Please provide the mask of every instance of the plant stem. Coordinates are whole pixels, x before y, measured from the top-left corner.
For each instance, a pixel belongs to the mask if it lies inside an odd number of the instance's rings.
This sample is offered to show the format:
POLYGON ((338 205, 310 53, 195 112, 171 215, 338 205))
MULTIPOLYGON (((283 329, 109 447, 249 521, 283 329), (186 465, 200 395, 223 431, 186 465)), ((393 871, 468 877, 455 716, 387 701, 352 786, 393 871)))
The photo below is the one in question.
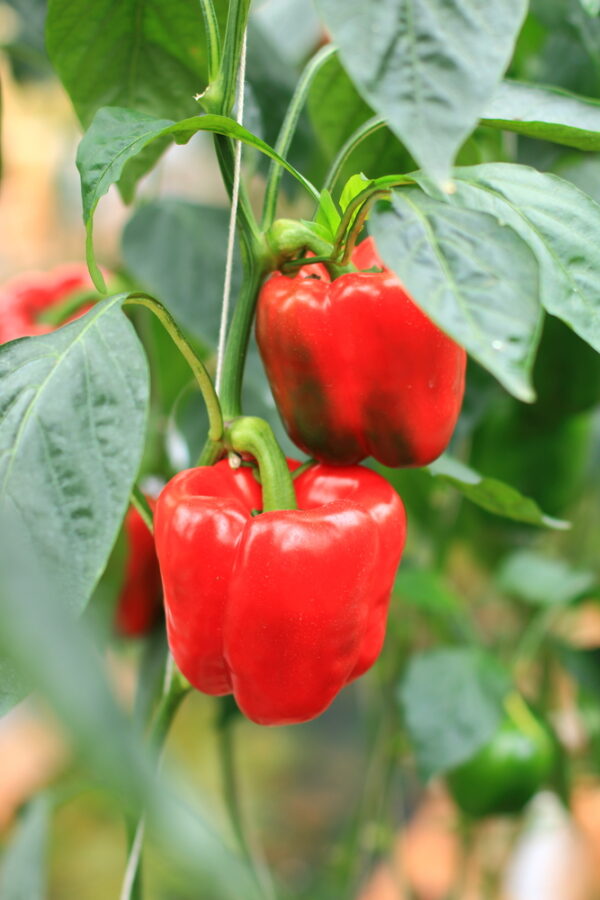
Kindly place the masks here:
POLYGON ((373 117, 361 125, 347 140, 343 145, 334 159, 326 176, 323 189, 332 191, 348 159, 353 151, 368 137, 386 125, 385 120, 377 117, 373 117))
MULTIPOLYGON (((180 704, 192 687, 185 680, 175 669, 172 658, 169 656, 162 698, 156 713, 149 738, 149 742, 152 750, 156 756, 157 767, 159 767, 166 737, 180 704)), ((134 830, 130 831, 130 850, 124 878, 120 895, 120 900, 141 900, 141 883, 140 868, 144 831, 144 817, 142 816, 134 830)))
POLYGON ((205 24, 208 55, 208 69, 209 85, 217 79, 221 61, 221 43, 218 19, 217 18, 213 0, 199 0, 205 24))
POLYGON ((227 339, 223 363, 223 372, 220 396, 225 419, 228 420, 240 415, 242 411, 241 392, 246 355, 259 288, 262 280, 262 271, 256 262, 252 262, 246 274, 240 294, 236 303, 227 339))
POLYGON ((205 367, 199 359, 173 319, 162 304, 147 295, 140 293, 134 293, 129 295, 124 304, 132 304, 144 306, 150 310, 159 320, 188 363, 196 379, 206 405, 209 419, 209 439, 215 443, 223 437, 223 419, 219 402, 211 379, 205 367))
POLYGON ((241 806, 237 769, 236 765, 234 732, 236 717, 228 715, 219 725, 218 729, 219 749, 219 757, 221 765, 224 798, 231 825, 239 848, 253 875, 262 897, 266 900, 275 900, 276 895, 274 887, 267 868, 262 861, 258 860, 245 826, 245 821, 241 806))
POLYGON ((247 23, 251 0, 230 0, 228 14, 226 30, 218 75, 210 85, 203 98, 203 105, 211 112, 215 112, 225 115, 229 115, 234 104, 239 62, 242 44, 247 23))
MULTIPOLYGON (((306 101, 312 82, 325 63, 338 49, 332 44, 323 47, 310 59, 303 71, 289 105, 274 148, 281 157, 286 158, 293 138, 302 109, 306 101)), ((283 173, 282 167, 273 160, 270 166, 263 206, 262 221, 262 229, 266 230, 272 225, 275 215, 280 184, 283 173)))

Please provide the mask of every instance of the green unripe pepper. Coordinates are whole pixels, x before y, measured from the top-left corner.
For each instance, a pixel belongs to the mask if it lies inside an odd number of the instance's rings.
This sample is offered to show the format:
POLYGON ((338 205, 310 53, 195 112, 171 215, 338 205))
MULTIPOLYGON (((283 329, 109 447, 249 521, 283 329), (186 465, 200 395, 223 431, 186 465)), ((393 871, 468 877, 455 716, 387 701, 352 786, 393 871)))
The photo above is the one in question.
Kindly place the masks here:
POLYGON ((530 709, 520 695, 512 692, 505 702, 506 715, 493 737, 470 759, 447 774, 446 779, 450 792, 458 806, 467 814, 474 817, 519 813, 549 777, 554 765, 556 752, 554 738, 546 725, 530 709))

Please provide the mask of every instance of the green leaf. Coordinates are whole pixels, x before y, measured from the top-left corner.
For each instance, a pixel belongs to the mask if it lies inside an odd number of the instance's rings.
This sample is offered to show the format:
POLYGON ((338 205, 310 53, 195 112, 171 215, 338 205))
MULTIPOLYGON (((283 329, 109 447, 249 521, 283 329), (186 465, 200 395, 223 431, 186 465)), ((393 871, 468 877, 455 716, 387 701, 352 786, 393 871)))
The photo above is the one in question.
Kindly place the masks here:
POLYGON ((0 654, 0 717, 7 713, 29 693, 29 688, 11 663, 0 654))
POLYGON ((0 651, 8 655, 19 672, 39 690, 70 740, 78 761, 111 801, 134 821, 144 812, 150 851, 163 861, 174 889, 171 895, 178 896, 182 887, 193 883, 198 894, 219 900, 258 897, 253 882, 244 863, 228 848, 223 840, 206 822, 203 809, 192 809, 188 799, 194 792, 156 777, 155 761, 138 728, 130 721, 113 695, 95 639, 82 619, 76 620, 65 607, 61 596, 54 592, 26 527, 15 509, 0 509, 0 622, 0 651))
MULTIPOLYGON (((209 345, 216 345, 218 335, 223 285, 229 216, 225 209, 203 206, 175 198, 165 198, 150 202, 139 208, 124 228, 122 243, 123 258, 128 269, 142 287, 162 302, 180 324, 209 345)), ((240 281, 239 266, 236 271, 233 288, 234 296, 240 281)))
POLYGON ((592 17, 597 17, 600 13, 600 0, 580 0, 582 7, 587 14, 592 17))
POLYGON ((442 200, 434 200, 416 188, 403 188, 394 193, 391 206, 379 204, 371 214, 370 229, 384 262, 395 271, 417 304, 445 331, 461 345, 519 399, 532 401, 531 371, 542 322, 541 308, 538 303, 538 272, 535 258, 527 246, 514 230, 486 213, 455 208, 442 200))
POLYGON ((507 80, 501 83, 493 97, 482 113, 482 124, 587 151, 600 151, 600 101, 582 97, 560 89, 520 83, 507 80))
POLYGON ((593 572, 575 569, 565 561, 549 558, 532 551, 517 551, 504 560, 498 572, 498 584, 502 590, 536 606, 557 606, 570 604, 598 586, 598 580, 593 572))
POLYGON ((98 109, 105 106, 120 106, 154 115, 181 118, 194 114, 197 107, 193 97, 207 87, 206 51, 203 22, 199 6, 195 0, 169 0, 167 16, 162 0, 146 0, 142 5, 136 0, 96 0, 92 5, 86 0, 49 0, 47 25, 47 47, 53 65, 70 96, 80 121, 87 126, 98 109))
POLYGON ((448 588, 438 573, 425 569, 409 568, 404 565, 399 569, 395 582, 395 592, 399 597, 402 603, 413 605, 430 620, 434 619, 451 626, 453 632, 464 639, 473 636, 473 629, 469 619, 466 605, 457 594, 448 588))
POLYGON ((323 239, 333 242, 336 232, 341 220, 341 216, 329 190, 325 190, 321 192, 318 209, 315 215, 315 224, 322 226, 324 230, 323 234, 328 236, 323 239))
POLYGON ((510 687, 508 676, 494 659, 477 648, 458 647, 437 649, 414 655, 407 668, 399 692, 409 735, 416 754, 419 769, 424 778, 449 770, 467 760, 491 738, 499 724, 503 713, 502 703, 510 687))
POLYGON ((129 494, 140 464, 144 444, 149 390, 146 357, 131 325, 121 310, 124 294, 102 302, 80 319, 50 334, 12 342, 0 347, 0 436, 0 511, 7 510, 23 524, 42 566, 48 590, 74 611, 83 609, 104 568, 128 504, 129 494))
MULTIPOLYGON (((574 186, 554 175, 541 173, 524 166, 496 163, 457 169, 454 174, 456 191, 446 198, 451 205, 489 213, 511 226, 527 243, 538 260, 540 276, 540 300, 547 311, 564 321, 585 341, 600 352, 600 252, 600 205, 574 186)), ((417 175, 417 179, 426 190, 428 184, 417 175)))
POLYGON ((215 115, 198 116, 175 122, 116 107, 99 110, 78 148, 77 163, 81 178, 84 220, 87 232, 87 257, 90 271, 98 287, 103 290, 104 280, 95 262, 93 250, 93 215, 100 199, 114 183, 118 182, 127 163, 144 151, 157 140, 164 143, 165 138, 172 138, 179 144, 187 143, 197 132, 204 131, 225 135, 253 146, 282 165, 318 200, 318 194, 310 183, 267 144, 228 117, 215 115))
MULTIPOLYGON (((317 140, 329 163, 334 159, 341 148, 360 126, 375 116, 374 111, 361 97, 335 55, 330 58, 318 72, 311 85, 307 103, 308 112, 317 140)), ((362 171, 372 178, 395 172, 408 171, 414 168, 414 161, 398 138, 385 126, 354 147, 348 161, 351 172, 362 171)))
POLYGON ((472 502, 494 514, 525 523, 562 530, 571 528, 568 522, 545 515, 534 500, 524 496, 511 486, 493 478, 485 477, 456 459, 444 454, 427 468, 432 476, 453 486, 472 502))
POLYGON ((343 188, 339 200, 340 207, 343 213, 351 201, 370 185, 373 184, 373 180, 368 178, 364 174, 360 173, 350 177, 343 188))
POLYGON ((5 850, 0 865, 0 896, 5 900, 45 900, 47 892, 46 862, 51 806, 49 796, 42 794, 30 802, 24 810, 5 850))
POLYGON ((600 699, 600 648, 592 648, 588 649, 576 648, 559 642, 557 647, 558 658, 570 674, 580 686, 594 695, 595 703, 600 699))
POLYGON ((342 63, 365 101, 381 116, 418 162, 438 184, 449 178, 452 161, 458 149, 474 127, 509 62, 527 7, 527 0, 502 0, 488 5, 462 0, 380 0, 375 9, 371 0, 317 0, 326 24, 339 48, 342 63))

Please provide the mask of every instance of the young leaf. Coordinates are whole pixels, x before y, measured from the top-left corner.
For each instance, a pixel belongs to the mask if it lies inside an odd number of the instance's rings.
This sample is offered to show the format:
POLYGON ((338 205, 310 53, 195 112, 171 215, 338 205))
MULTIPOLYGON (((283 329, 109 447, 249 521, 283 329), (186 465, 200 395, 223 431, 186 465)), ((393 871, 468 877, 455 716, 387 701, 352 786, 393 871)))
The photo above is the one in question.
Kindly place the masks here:
POLYGON ((310 183, 267 144, 227 117, 215 115, 197 116, 175 122, 124 109, 113 107, 99 110, 78 148, 77 163, 81 178, 84 220, 87 231, 87 257, 90 271, 98 288, 103 289, 104 280, 94 258, 93 249, 93 215, 100 199, 114 183, 118 182, 127 163, 156 141, 164 142, 165 138, 172 138, 179 144, 187 143, 197 132, 204 131, 225 135, 248 144, 275 160, 300 181, 313 198, 318 200, 318 193, 310 183))
POLYGON ((399 696, 404 712, 408 732, 416 754, 419 770, 425 778, 451 769, 470 758, 491 738, 500 723, 503 712, 502 703, 509 689, 509 678, 493 658, 476 648, 440 648, 412 656, 399 690, 399 696))
POLYGON ((535 501, 523 495, 513 487, 493 478, 485 477, 456 459, 444 454, 427 468, 432 476, 453 486, 471 501, 494 514, 529 524, 564 530, 571 526, 568 522, 548 516, 542 512, 535 501))
POLYGON ((50 334, 8 343, 0 348, 0 420, 0 511, 8 511, 22 523, 43 568, 47 589, 73 611, 83 609, 105 565, 127 507, 130 491, 140 464, 144 442, 149 389, 146 357, 132 327, 120 309, 126 294, 102 302, 80 319, 50 334))
MULTIPOLYGON (((216 344, 218 333, 223 284, 229 215, 225 209, 203 206, 175 198, 163 198, 145 204, 137 210, 124 229, 122 243, 123 258, 129 271, 142 286, 163 303, 179 323, 197 337, 211 345, 216 344)), ((236 266, 233 288, 234 293, 240 282, 240 267, 236 266)))
POLYGON ((575 569, 565 561, 549 558, 532 551, 516 551, 503 561, 498 574, 498 584, 503 591, 516 596, 535 606, 548 606, 569 604, 598 586, 598 580, 593 572, 575 569))
MULTIPOLYGON (((490 213, 509 225, 525 240, 538 260, 540 276, 540 301, 547 311, 564 321, 585 341, 600 352, 600 252, 600 205, 573 185, 554 175, 541 173, 525 166, 496 163, 455 169, 455 192, 444 199, 453 206, 490 213)), ((428 183, 417 174, 415 178, 428 191, 428 183)))
POLYGON ((197 3, 189 0, 169 0, 168 16, 161 0, 147 0, 142 6, 135 0, 78 0, 49 0, 47 25, 47 47, 52 62, 70 96, 81 122, 87 127, 97 109, 109 105, 120 106, 159 116, 182 118, 193 114, 197 106, 193 97, 207 87, 206 50, 202 17, 197 3))
POLYGON ((315 223, 325 229, 323 234, 327 233, 325 239, 333 242, 338 227, 340 223, 341 218, 340 214, 332 197, 330 191, 325 190, 321 192, 318 209, 315 215, 315 223))
POLYGON ((344 212, 349 204, 353 199, 370 185, 374 182, 361 173, 354 175, 347 181, 342 190, 339 201, 342 212, 344 212))
POLYGON ((600 151, 600 101, 584 98, 558 88, 541 87, 507 80, 501 83, 482 114, 482 124, 587 151, 600 151))
POLYGON ((520 400, 533 400, 534 394, 530 377, 541 326, 542 312, 538 302, 538 272, 535 258, 525 243, 514 230, 486 213, 459 210, 445 202, 434 200, 416 188, 404 188, 394 193, 391 206, 381 204, 371 213, 370 228, 384 262, 396 272, 417 304, 445 331, 459 343, 520 400))
POLYGON ((380 115, 428 174, 438 183, 447 181, 455 153, 473 128, 510 60, 515 42, 527 9, 527 0, 506 0, 484 5, 468 0, 383 0, 375 5, 369 0, 319 0, 318 5, 339 49, 343 65, 364 99, 380 115))

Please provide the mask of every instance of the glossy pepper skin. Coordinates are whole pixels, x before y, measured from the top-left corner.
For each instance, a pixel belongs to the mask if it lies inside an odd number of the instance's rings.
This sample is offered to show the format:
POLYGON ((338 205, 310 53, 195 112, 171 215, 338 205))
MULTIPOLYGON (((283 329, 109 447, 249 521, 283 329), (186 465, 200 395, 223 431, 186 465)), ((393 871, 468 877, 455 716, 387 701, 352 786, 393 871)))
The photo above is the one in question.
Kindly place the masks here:
MULTIPOLYGON (((30 272, 17 276, 0 287, 0 344, 17 339, 51 332, 55 326, 39 321, 40 314, 65 301, 71 295, 83 290, 95 290, 85 264, 74 263, 61 265, 48 272, 30 272)), ((88 307, 78 311, 77 315, 81 315, 88 307)))
POLYGON ((406 525, 403 504, 391 486, 377 474, 361 467, 334 468, 318 464, 299 475, 294 484, 299 509, 252 514, 262 507, 261 490, 250 468, 232 469, 226 460, 212 467, 201 467, 181 472, 168 483, 158 498, 155 516, 155 538, 162 574, 169 643, 178 667, 197 690, 214 695, 234 694, 239 707, 252 721, 269 726, 303 722, 321 714, 343 686, 370 668, 381 650, 392 583, 404 544, 406 525))
POLYGON ((354 464, 370 456, 391 467, 425 466, 439 456, 448 445, 460 412, 464 390, 466 352, 444 334, 413 302, 394 273, 384 268, 371 237, 356 248, 351 261, 360 271, 375 267, 382 271, 345 274, 331 281, 323 265, 306 266, 294 278, 275 272, 263 285, 258 301, 256 327, 258 345, 280 415, 292 440, 306 453, 330 464, 354 464))
POLYGON ((555 742, 546 725, 518 697, 519 705, 516 715, 508 714, 491 740, 471 759, 448 774, 447 783, 454 800, 464 812, 474 817, 508 814, 518 814, 543 785, 551 773, 555 760, 555 742))
MULTIPOLYGON (((148 633, 159 619, 162 605, 161 600, 161 582, 159 566, 153 536, 136 508, 132 506, 127 512, 124 525, 127 551, 124 579, 118 598, 115 613, 115 627, 120 634, 127 637, 138 637, 148 633)), ((154 501, 148 497, 149 506, 154 507, 154 501)))

